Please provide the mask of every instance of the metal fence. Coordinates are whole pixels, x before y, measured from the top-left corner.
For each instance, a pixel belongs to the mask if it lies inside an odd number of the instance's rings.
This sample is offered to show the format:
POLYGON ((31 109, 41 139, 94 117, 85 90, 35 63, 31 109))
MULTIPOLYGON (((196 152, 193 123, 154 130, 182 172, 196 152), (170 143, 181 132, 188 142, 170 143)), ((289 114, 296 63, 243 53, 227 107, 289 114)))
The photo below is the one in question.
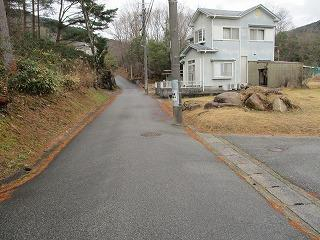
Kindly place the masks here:
POLYGON ((313 75, 315 76, 319 76, 320 74, 320 67, 314 67, 313 70, 313 75))
POLYGON ((316 76, 320 76, 320 67, 308 66, 303 66, 304 75, 304 79, 310 78, 316 76))

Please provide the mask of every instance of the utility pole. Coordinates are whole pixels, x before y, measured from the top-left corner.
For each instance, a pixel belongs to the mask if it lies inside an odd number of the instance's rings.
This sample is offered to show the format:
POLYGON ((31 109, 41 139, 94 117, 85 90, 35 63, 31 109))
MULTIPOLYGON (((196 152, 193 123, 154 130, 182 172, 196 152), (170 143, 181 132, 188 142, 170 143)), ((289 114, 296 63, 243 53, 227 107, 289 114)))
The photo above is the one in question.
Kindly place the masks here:
POLYGON ((144 76, 145 92, 148 96, 148 69, 147 52, 147 48, 146 31, 146 13, 145 2, 146 1, 142 0, 142 37, 144 53, 144 76))
POLYGON ((171 65, 171 78, 175 81, 172 81, 173 99, 173 112, 176 124, 182 124, 182 103, 180 73, 179 41, 178 32, 177 6, 177 0, 168 0, 169 4, 169 17, 170 43, 171 49, 170 47, 171 65))

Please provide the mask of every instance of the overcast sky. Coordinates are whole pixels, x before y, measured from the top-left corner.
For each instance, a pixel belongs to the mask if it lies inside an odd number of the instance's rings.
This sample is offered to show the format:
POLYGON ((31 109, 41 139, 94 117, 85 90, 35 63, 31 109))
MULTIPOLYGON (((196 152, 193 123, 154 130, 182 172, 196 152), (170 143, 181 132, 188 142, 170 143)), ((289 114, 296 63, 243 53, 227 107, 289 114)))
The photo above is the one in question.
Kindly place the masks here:
MULTIPOLYGON (((212 8, 228 10, 244 10, 248 8, 252 7, 261 3, 268 7, 271 5, 287 9, 292 17, 292 20, 295 27, 298 27, 313 22, 320 20, 319 8, 320 4, 320 0, 260 0, 195 0, 178 0, 179 3, 182 3, 190 8, 195 10, 199 7, 212 8)), ((120 9, 130 2, 141 2, 141 0, 99 0, 104 3, 110 8, 118 8, 120 9)), ((156 5, 161 5, 169 3, 167 0, 154 0, 156 5)), ((147 4, 152 0, 145 0, 147 4)))

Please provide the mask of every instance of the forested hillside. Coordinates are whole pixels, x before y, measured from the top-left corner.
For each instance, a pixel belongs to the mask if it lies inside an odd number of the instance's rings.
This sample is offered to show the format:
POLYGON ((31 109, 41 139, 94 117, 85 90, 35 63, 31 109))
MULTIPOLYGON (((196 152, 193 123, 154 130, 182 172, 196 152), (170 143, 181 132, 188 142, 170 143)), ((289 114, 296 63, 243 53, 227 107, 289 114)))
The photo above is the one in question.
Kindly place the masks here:
MULTIPOLYGON (((281 32, 277 34, 276 40, 276 44, 279 50, 280 60, 289 61, 297 61, 302 62, 306 65, 316 66, 320 66, 320 21, 312 23, 292 30, 285 32, 281 32)), ((277 59, 277 52, 276 57, 277 59)))

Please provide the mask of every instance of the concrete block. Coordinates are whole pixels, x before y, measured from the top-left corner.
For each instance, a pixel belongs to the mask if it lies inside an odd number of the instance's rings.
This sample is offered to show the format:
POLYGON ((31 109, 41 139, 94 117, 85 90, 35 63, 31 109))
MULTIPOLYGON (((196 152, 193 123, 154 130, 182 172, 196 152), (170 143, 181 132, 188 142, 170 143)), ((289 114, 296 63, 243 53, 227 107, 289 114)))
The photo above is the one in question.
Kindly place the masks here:
POLYGON ((259 184, 266 188, 269 188, 277 186, 280 187, 285 187, 285 184, 283 183, 279 180, 271 175, 267 173, 265 174, 253 174, 252 173, 251 178, 259 184))
POLYGON ((240 164, 253 163, 250 160, 244 157, 239 154, 240 155, 230 155, 226 157, 229 161, 236 165, 240 164))
POLYGON ((243 164, 238 164, 237 166, 243 171, 249 175, 260 173, 265 173, 265 172, 262 168, 258 166, 253 163, 245 163, 243 164))
POLYGON ((317 206, 313 204, 310 204, 306 205, 290 206, 289 208, 313 228, 320 233, 320 207, 317 206))
POLYGON ((291 205, 292 206, 298 204, 307 204, 311 203, 308 199, 296 192, 291 189, 292 188, 286 187, 280 187, 276 188, 267 188, 268 193, 269 192, 281 201, 287 205, 291 205))

